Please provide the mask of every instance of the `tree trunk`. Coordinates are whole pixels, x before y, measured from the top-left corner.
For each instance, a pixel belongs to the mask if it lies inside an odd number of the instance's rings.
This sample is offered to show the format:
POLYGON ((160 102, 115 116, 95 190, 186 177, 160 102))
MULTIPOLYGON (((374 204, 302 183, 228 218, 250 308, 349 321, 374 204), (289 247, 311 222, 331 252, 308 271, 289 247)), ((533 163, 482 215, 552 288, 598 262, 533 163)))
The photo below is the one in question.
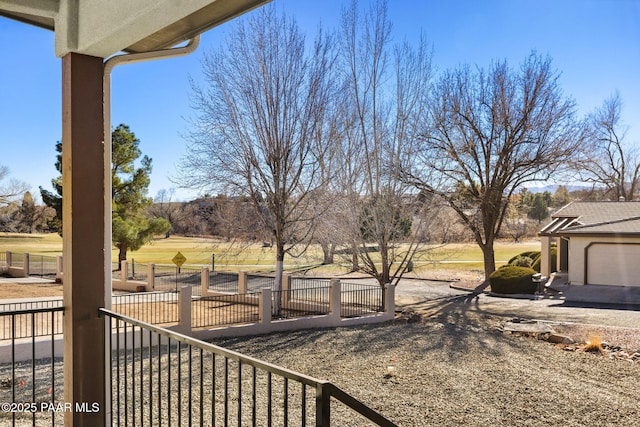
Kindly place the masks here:
POLYGON ((323 243, 321 243, 321 247, 323 252, 323 260, 322 264, 325 265, 333 264, 334 262, 334 248, 333 244, 323 243))
POLYGON ((354 242, 352 245, 351 249, 352 259, 352 265, 351 272, 356 272, 360 270, 359 264, 358 253, 359 249, 358 244, 354 242))
POLYGON ((493 244, 493 241, 487 241, 481 248, 483 252, 485 281, 488 281, 491 274, 496 270, 495 265, 495 256, 493 244))
POLYGON ((118 263, 117 270, 120 271, 121 269, 121 262, 126 260, 127 254, 127 247, 126 245, 121 243, 118 246, 119 251, 118 256, 118 263))
POLYGON ((276 315, 280 315, 282 304, 282 284, 283 274, 284 256, 285 254, 284 249, 284 245, 278 242, 277 247, 276 266, 274 282, 274 290, 277 297, 273 299, 273 310, 276 315))
POLYGON ((379 283, 382 288, 384 288, 386 284, 390 282, 390 272, 389 255, 388 251, 389 251, 388 245, 384 242, 380 242, 379 246, 381 258, 382 268, 381 274, 379 276, 379 283))

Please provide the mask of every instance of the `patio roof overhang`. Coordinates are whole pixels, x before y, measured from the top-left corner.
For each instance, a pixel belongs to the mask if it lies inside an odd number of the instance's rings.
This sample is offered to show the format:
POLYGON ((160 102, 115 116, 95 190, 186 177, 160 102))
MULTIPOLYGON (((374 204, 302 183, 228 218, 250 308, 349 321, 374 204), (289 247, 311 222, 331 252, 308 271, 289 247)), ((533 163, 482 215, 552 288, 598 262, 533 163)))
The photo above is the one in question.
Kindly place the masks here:
POLYGON ((193 38, 202 32, 270 1, 260 0, 0 0, 0 15, 55 32, 55 54, 62 59, 62 163, 63 175, 64 333, 64 402, 94 402, 101 409, 96 412, 64 412, 64 426, 110 426, 109 400, 112 395, 106 393, 105 377, 94 373, 106 371, 106 351, 105 342, 108 332, 98 314, 100 308, 109 308, 111 301, 111 156, 108 95, 109 89, 105 59, 122 52, 141 53, 133 58, 156 56, 167 51, 156 52, 193 38))
POLYGON ((50 30, 55 32, 55 53, 60 58, 71 52, 105 58, 122 51, 132 53, 146 52, 173 47, 203 32, 270 1, 271 0, 192 0, 186 1, 164 0, 108 0, 0 0, 0 15, 9 18, 50 30))

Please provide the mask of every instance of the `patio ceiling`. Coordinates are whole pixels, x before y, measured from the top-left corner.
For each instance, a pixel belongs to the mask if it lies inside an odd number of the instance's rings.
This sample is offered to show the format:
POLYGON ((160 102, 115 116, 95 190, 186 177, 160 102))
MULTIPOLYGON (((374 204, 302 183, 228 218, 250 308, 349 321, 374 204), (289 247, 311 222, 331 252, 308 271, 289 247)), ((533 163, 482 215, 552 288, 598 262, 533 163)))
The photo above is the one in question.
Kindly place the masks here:
POLYGON ((187 1, 165 0, 81 0, 0 0, 0 15, 49 30, 55 31, 55 54, 61 58, 70 52, 105 58, 122 51, 131 53, 144 52, 172 47, 252 9, 269 2, 271 0, 191 0, 187 1))

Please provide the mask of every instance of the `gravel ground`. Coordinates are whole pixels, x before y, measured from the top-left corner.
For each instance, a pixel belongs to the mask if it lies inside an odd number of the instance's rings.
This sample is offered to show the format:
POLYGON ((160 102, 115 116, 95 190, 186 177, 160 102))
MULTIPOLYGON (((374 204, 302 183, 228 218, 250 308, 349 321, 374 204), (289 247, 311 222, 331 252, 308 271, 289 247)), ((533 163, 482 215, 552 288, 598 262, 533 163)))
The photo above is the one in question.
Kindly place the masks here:
MULTIPOLYGON (((398 321, 374 326, 305 331, 249 338, 218 340, 214 343, 320 378, 327 379, 380 412, 401 426, 444 426, 455 425, 478 426, 532 426, 637 425, 640 415, 638 379, 640 375, 640 363, 608 359, 600 355, 582 352, 568 352, 548 343, 530 338, 505 335, 495 329, 500 320, 487 316, 468 316, 463 319, 450 314, 413 323, 398 321)), ((364 425, 352 424, 338 422, 337 425, 364 425)))
MULTIPOLYGON (((477 426, 535 426, 636 425, 640 416, 640 361, 610 359, 605 355, 572 350, 528 337, 503 334, 497 329, 511 316, 518 313, 525 317, 527 308, 539 319, 542 314, 559 322, 553 328, 578 340, 595 335, 627 348, 631 352, 640 352, 640 334, 636 328, 605 325, 607 318, 614 318, 614 311, 565 307, 554 302, 500 300, 482 296, 466 306, 454 303, 461 299, 450 294, 446 286, 423 289, 401 290, 419 315, 402 317, 395 321, 379 325, 293 332, 256 337, 216 340, 215 343, 333 383, 401 426, 445 426, 454 425, 477 426), (428 296, 437 300, 426 301, 422 292, 435 293, 428 296), (597 321, 598 325, 591 325, 575 321, 597 321)), ((359 426, 368 425, 355 415, 345 413, 338 402, 333 403, 334 426, 359 426)), ((632 323, 636 312, 619 315, 621 319, 632 323)), ((49 366, 45 364, 38 370, 38 375, 45 374, 49 366)), ((55 364, 59 376, 61 366, 58 360, 55 364)))

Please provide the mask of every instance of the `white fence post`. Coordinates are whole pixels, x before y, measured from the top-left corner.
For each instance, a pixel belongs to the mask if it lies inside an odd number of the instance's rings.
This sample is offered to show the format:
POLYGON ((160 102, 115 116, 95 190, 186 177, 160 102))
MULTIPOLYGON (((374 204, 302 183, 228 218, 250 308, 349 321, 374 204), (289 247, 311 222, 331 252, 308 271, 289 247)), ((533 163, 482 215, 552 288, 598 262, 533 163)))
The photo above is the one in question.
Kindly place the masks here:
POLYGON ((339 321, 341 318, 341 283, 339 279, 331 279, 330 284, 329 297, 329 301, 330 305, 329 308, 331 318, 339 321))
POLYGON ((282 306, 284 307, 290 302, 291 296, 291 276, 292 275, 284 273, 282 277, 282 293, 281 291, 282 298, 281 303, 282 301, 282 306))
POLYGON ((202 296, 206 296, 208 292, 210 283, 210 271, 208 267, 202 267, 201 274, 201 294, 202 296))
POLYGON ((385 292, 384 299, 385 297, 385 303, 384 312, 387 314, 395 315, 395 285, 391 284, 387 284, 383 292, 385 292))
POLYGON ((246 271, 240 271, 238 274, 238 293, 241 294, 246 294, 247 292, 247 288, 248 276, 246 271))
POLYGON ((186 334, 190 334, 192 330, 191 326, 192 310, 192 288, 189 286, 183 286, 180 288, 179 305, 179 309, 180 329, 181 333, 186 334))
POLYGON ((59 283, 63 281, 63 260, 62 256, 58 255, 57 257, 56 255, 56 277, 55 282, 59 283))
POLYGON ((260 293, 259 307, 260 321, 261 324, 267 324, 271 323, 272 307, 272 289, 267 287, 261 288, 260 293))
POLYGON ((30 254, 28 253, 24 253, 24 263, 23 267, 24 275, 23 277, 29 277, 30 273, 30 254))
POLYGON ((128 274, 128 261, 124 260, 120 262, 121 271, 120 273, 120 277, 121 285, 125 287, 128 280, 129 275, 128 274))
POLYGON ((155 290, 155 263, 149 263, 147 269, 147 283, 148 289, 155 290))

